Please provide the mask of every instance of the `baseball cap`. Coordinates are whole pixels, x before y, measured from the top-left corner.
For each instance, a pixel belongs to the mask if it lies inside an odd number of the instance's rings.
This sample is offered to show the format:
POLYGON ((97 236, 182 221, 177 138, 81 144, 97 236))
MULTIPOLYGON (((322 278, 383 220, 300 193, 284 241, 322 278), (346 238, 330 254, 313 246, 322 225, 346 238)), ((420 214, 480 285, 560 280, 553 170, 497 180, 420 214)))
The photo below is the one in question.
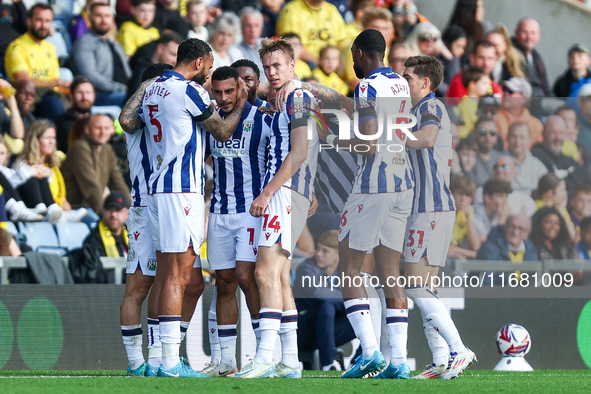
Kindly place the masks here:
POLYGON ((580 43, 576 43, 569 48, 568 53, 569 56, 574 52, 590 54, 590 52, 589 48, 584 45, 580 43))
POLYGON ((129 208, 129 203, 127 197, 122 193, 118 191, 114 191, 105 199, 103 207, 105 209, 112 207, 114 207, 120 210, 124 208, 129 208))
POLYGON ((590 84, 586 84, 582 86, 579 93, 579 97, 584 98, 586 98, 591 97, 591 82, 590 84))
POLYGON ((518 92, 522 93, 526 97, 531 97, 532 93, 532 88, 530 83, 525 79, 518 77, 513 77, 508 80, 502 81, 500 85, 505 87, 512 92, 518 92))

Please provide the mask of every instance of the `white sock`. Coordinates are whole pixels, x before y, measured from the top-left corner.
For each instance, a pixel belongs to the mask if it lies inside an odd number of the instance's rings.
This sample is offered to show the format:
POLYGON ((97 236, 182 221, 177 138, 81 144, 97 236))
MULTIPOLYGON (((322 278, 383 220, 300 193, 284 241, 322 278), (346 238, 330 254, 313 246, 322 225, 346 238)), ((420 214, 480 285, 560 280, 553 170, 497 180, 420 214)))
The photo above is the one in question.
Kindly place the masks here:
POLYGON ((221 350, 221 362, 229 365, 235 368, 236 366, 236 352, 237 330, 237 324, 232 324, 230 325, 222 325, 218 326, 218 330, 219 342, 221 350))
POLYGON ((363 354, 367 358, 371 357, 378 348, 373 328, 370 313, 370 307, 368 298, 351 299, 344 302, 347 316, 352 326, 357 337, 361 343, 363 354))
POLYGON ((451 353, 457 353, 464 352, 466 348, 462 341, 458 331, 452 319, 444 305, 431 290, 425 287, 407 289, 406 294, 413 299, 413 300, 420 309, 425 321, 433 327, 445 341, 448 345, 451 353))
POLYGON ((138 368, 145 362, 142 350, 142 342, 143 332, 140 324, 127 326, 121 324, 121 328, 123 343, 125 347, 127 355, 129 367, 133 370, 138 368))
POLYGON ((190 322, 181 321, 180 325, 181 335, 181 342, 185 339, 187 330, 190 324, 190 322))
POLYGON ((162 366, 166 369, 170 369, 179 363, 179 350, 181 339, 180 331, 181 315, 160 315, 159 318, 160 334, 160 338, 162 349, 162 366))
POLYGON ((407 347, 408 325, 408 309, 387 309, 386 323, 388 328, 391 350, 391 363, 394 367, 407 361, 407 347))
POLYGON ((159 321, 158 319, 154 319, 148 318, 148 331, 147 335, 148 341, 148 364, 153 367, 157 368, 161 365, 162 349, 160 340, 159 321))
POLYGON ((261 339, 257 348, 256 357, 259 361, 265 364, 269 364, 273 363, 273 354, 277 337, 279 333, 283 311, 279 309, 263 308, 260 309, 259 318, 259 326, 261 333, 261 339))
POLYGON ((256 342, 257 346, 258 347, 261 338, 260 325, 260 320, 258 319, 252 319, 252 317, 251 316, 252 327, 256 338, 256 342))
POLYGON ((433 356, 433 364, 437 366, 443 365, 447 366, 450 351, 448 346, 444 339, 440 336, 438 332, 427 322, 423 315, 423 327, 424 331, 428 344, 433 356))
POLYGON ((216 312, 210 310, 208 314, 208 332, 210 344, 211 354, 211 363, 215 363, 220 361, 221 357, 221 351, 218 333, 217 318, 216 312))
POLYGON ((299 368, 299 363, 297 341, 298 310, 294 309, 294 310, 283 311, 279 332, 282 349, 282 358, 281 362, 291 368, 299 368))

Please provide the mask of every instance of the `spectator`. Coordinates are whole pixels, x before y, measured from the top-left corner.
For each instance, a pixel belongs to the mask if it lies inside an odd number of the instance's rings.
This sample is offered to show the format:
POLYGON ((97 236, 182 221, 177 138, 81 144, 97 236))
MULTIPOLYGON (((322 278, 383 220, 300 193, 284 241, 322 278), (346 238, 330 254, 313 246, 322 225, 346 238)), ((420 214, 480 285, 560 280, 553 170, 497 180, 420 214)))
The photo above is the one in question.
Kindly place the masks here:
POLYGON ((476 163, 478 155, 478 145, 472 140, 462 140, 457 144, 456 150, 458 155, 461 173, 467 176, 471 179, 470 175, 476 163))
POLYGON ((306 62, 301 59, 301 55, 303 48, 300 38, 297 34, 293 33, 287 33, 281 38, 283 38, 291 42, 294 48, 295 65, 294 70, 296 76, 303 80, 306 78, 311 77, 312 73, 310 67, 306 62))
POLYGON ((532 92, 531 86, 528 81, 522 78, 514 77, 506 81, 500 82, 503 89, 503 96, 500 108, 495 116, 495 119, 499 133, 505 147, 507 146, 506 142, 509 128, 514 122, 521 122, 528 125, 530 132, 531 144, 530 149, 536 144, 543 141, 543 125, 541 121, 532 115, 526 106, 531 96, 532 92))
MULTIPOLYGON (((473 51, 470 57, 470 64, 476 66, 483 68, 486 73, 490 75, 496 63, 498 57, 497 55, 496 48, 488 41, 484 40, 476 43, 473 51)), ((462 84, 462 75, 463 71, 461 71, 452 78, 446 97, 448 97, 447 104, 450 105, 457 105, 466 94, 466 90, 462 84)), ((488 94, 497 97, 502 97, 502 91, 500 86, 496 82, 492 81, 488 94)))
POLYGON ((338 248, 338 230, 331 230, 319 235, 316 256, 305 261, 298 266, 294 286, 294 296, 299 315, 298 328, 298 349, 312 351, 319 348, 321 366, 323 370, 341 370, 341 366, 335 359, 335 348, 344 344, 355 338, 355 334, 347 318, 341 292, 339 288, 332 289, 332 279, 337 275, 336 271, 339 259, 338 248))
POLYGON ((17 0, 10 3, 0 2, 0 15, 2 15, 2 19, 0 19, 0 58, 4 57, 7 48, 9 44, 27 31, 27 10, 23 2, 17 0))
MULTIPOLYGON (((459 133, 459 128, 464 124, 463 120, 459 114, 459 109, 456 107, 449 107, 448 112, 450 119, 450 131, 452 135, 452 146, 453 152, 451 170, 451 175, 458 175, 463 173, 461 165, 459 156, 457 152, 457 148, 460 142, 459 133)), ((476 145, 472 142, 474 145, 474 160, 473 158, 474 164, 476 159, 477 149, 476 145)))
POLYGON ((53 120, 65 110, 62 101, 62 96, 58 88, 69 88, 71 81, 60 80, 59 62, 56 52, 55 47, 46 40, 49 35, 54 14, 50 4, 38 3, 31 8, 27 19, 28 31, 24 34, 9 44, 5 56, 5 69, 11 80, 28 79, 32 81, 35 87, 37 95, 41 98, 36 109, 37 115, 53 120))
POLYGON ((568 68, 555 82, 553 91, 556 97, 560 97, 563 98, 573 96, 578 96, 578 92, 583 85, 587 83, 591 83, 591 58, 589 50, 584 44, 574 44, 569 48, 568 55, 568 68))
POLYGON ((191 0, 187 2, 186 8, 187 12, 186 19, 189 26, 188 38, 197 38, 206 42, 209 40, 209 34, 206 27, 208 14, 206 4, 199 0, 191 0))
MULTIPOLYGON (((242 32, 242 42, 238 46, 243 55, 243 58, 247 59, 255 63, 261 71, 263 68, 258 51, 261 48, 260 43, 263 30, 264 20, 261 12, 252 7, 245 7, 241 12, 240 17, 242 32)), ((266 82, 266 78, 263 72, 261 81, 266 82)))
POLYGON ((152 25, 154 21, 156 8, 155 3, 156 0, 133 0, 133 19, 122 24, 117 35, 117 41, 121 44, 128 59, 134 55, 138 48, 148 43, 160 39, 160 33, 158 29, 152 25))
POLYGON ((335 90, 346 97, 349 92, 349 86, 337 75, 336 71, 338 70, 340 61, 339 57, 340 53, 339 49, 333 46, 328 46, 323 48, 320 52, 319 62, 318 67, 313 70, 312 75, 314 77, 323 85, 335 90))
POLYGON ((355 39, 363 29, 363 24, 362 22, 364 14, 366 8, 373 6, 377 3, 373 0, 352 0, 350 9, 353 17, 353 20, 345 25, 345 36, 346 34, 345 42, 350 46, 355 39))
POLYGON ((503 24, 498 25, 492 30, 488 32, 485 38, 495 46, 499 57, 492 72, 492 77, 494 81, 499 83, 504 80, 508 80, 515 77, 526 79, 526 76, 524 67, 525 61, 520 51, 513 46, 509 31, 503 24))
POLYGON ((227 12, 231 12, 238 15, 247 7, 254 8, 258 7, 259 3, 258 0, 220 0, 218 5, 222 10, 227 12))
POLYGON ((577 256, 577 251, 567 229, 564 219, 554 207, 546 207, 539 210, 534 216, 532 222, 532 229, 531 239, 538 250, 538 258, 543 261, 545 260, 564 259, 575 259, 577 256))
MULTIPOLYGON (((91 26, 89 17, 90 11, 90 6, 95 3, 105 3, 107 0, 86 0, 86 5, 81 11, 81 13, 73 18, 68 28, 68 32, 72 43, 74 42, 87 32, 91 26)), ((116 35, 116 28, 115 24, 113 24, 108 34, 110 38, 114 39, 116 35)), ((117 3, 117 15, 120 16, 125 15, 119 10, 120 3, 126 3, 120 0, 117 3)), ((131 14, 131 0, 129 2, 130 7, 129 11, 131 14)))
POLYGON ((233 63, 231 66, 237 70, 240 77, 246 84, 249 92, 248 97, 248 103, 257 107, 264 107, 268 105, 268 103, 258 97, 257 92, 260 85, 259 77, 260 79, 260 70, 255 63, 247 59, 242 59, 233 63))
MULTIPOLYGON (((456 3, 455 8, 449 23, 448 26, 456 25, 462 28, 466 32, 467 40, 466 53, 471 53, 475 47, 476 43, 482 40, 486 32, 492 28, 491 24, 487 21, 485 21, 485 9, 481 0, 458 0, 456 3)), ((468 59, 464 58, 463 63, 465 64, 468 59)))
POLYGON ((477 66, 469 66, 462 72, 462 83, 466 90, 466 94, 458 105, 464 125, 460 127, 459 133, 459 137, 463 139, 467 138, 474 128, 475 124, 478 120, 478 115, 479 99, 488 95, 488 90, 491 82, 490 78, 484 70, 477 66))
POLYGON ((489 233, 492 228, 499 225, 504 225, 507 219, 511 214, 511 210, 507 203, 507 196, 512 193, 512 189, 510 183, 499 179, 492 178, 483 186, 483 204, 474 206, 474 221, 477 232, 479 233, 483 242, 486 240, 489 233))
POLYGON ((96 91, 95 105, 116 105, 122 107, 127 97, 127 83, 131 75, 131 70, 127 62, 127 58, 121 45, 108 37, 109 30, 113 24, 113 16, 110 6, 105 3, 93 3, 90 8, 90 20, 91 26, 90 30, 74 43, 71 53, 72 66, 75 74, 87 77, 94 84, 96 91))
POLYGON ((175 0, 156 0, 156 13, 153 24, 162 34, 166 30, 170 30, 174 31, 184 38, 188 36, 189 28, 184 18, 180 15, 178 11, 174 9, 175 0))
POLYGON ((277 35, 276 28, 277 22, 279 18, 280 12, 284 4, 284 0, 260 0, 261 7, 261 11, 263 14, 265 22, 264 26, 263 35, 265 37, 272 37, 277 35))
POLYGON ((22 140, 24 137, 25 132, 23 120, 20 114, 17 100, 15 96, 17 90, 14 90, 15 94, 8 94, 7 92, 14 88, 6 81, 0 78, 0 130, 10 141, 16 151, 11 153, 19 153, 22 148, 22 140))
POLYGON ((587 149, 591 149, 591 84, 586 84, 581 88, 578 101, 580 111, 577 120, 577 124, 579 129, 578 144, 583 146, 587 149))
MULTIPOLYGON (((419 13, 417 8, 413 0, 392 0, 391 10, 394 17, 394 22, 398 25, 400 25, 400 33, 401 37, 407 37, 412 31, 418 23, 424 23, 429 22, 427 18, 419 13)), ((380 3, 377 1, 376 5, 380 3)))
POLYGON ((571 219, 567 208, 568 200, 568 195, 565 182, 559 179, 553 174, 549 173, 540 179, 538 188, 533 195, 536 199, 535 203, 538 210, 544 207, 553 207, 560 213, 566 224, 571 239, 576 240, 576 229, 571 219))
POLYGON ((243 57, 242 51, 235 46, 236 38, 239 33, 240 25, 240 19, 234 14, 226 12, 217 18, 210 28, 210 43, 214 60, 212 70, 222 66, 228 66, 243 57))
POLYGON ((586 217, 591 217, 591 185, 585 184, 580 184, 575 190, 572 196, 570 201, 571 207, 570 214, 570 218, 578 232, 582 226, 581 224, 586 217))
POLYGON ((101 114, 95 114, 90 117, 87 125, 84 130, 84 136, 78 140, 70 147, 68 155, 64 163, 63 172, 67 193, 67 197, 73 208, 83 207, 92 209, 96 212, 100 212, 102 206, 103 196, 106 186, 111 191, 120 191, 129 197, 129 191, 121 174, 114 151, 108 141, 114 132, 114 124, 109 116, 101 114))
POLYGON ((471 135, 478 147, 478 153, 475 165, 471 172, 471 178, 475 181, 478 186, 482 186, 492 175, 492 166, 503 153, 495 149, 498 138, 498 133, 496 124, 493 118, 485 117, 478 118, 478 120, 471 135))
POLYGON ((580 226, 580 231, 581 239, 577 246, 578 255, 581 260, 587 261, 591 260, 591 256, 590 252, 591 248, 591 217, 586 217, 581 221, 580 226))
POLYGON ((513 189, 530 196, 533 191, 537 189, 540 178, 548 173, 546 166, 537 158, 533 156, 529 149, 531 141, 529 126, 521 122, 515 122, 509 128, 507 139, 508 145, 508 152, 516 163, 517 175, 512 184, 513 189))
POLYGON ((546 167, 548 171, 554 173, 557 178, 565 180, 568 192, 572 193, 577 185, 584 183, 591 184, 591 176, 573 159, 562 154, 562 147, 565 139, 566 123, 562 117, 555 115, 550 115, 546 121, 543 134, 543 142, 534 146, 531 153, 540 160, 546 167))
POLYGON ((102 218, 85 240, 82 247, 84 262, 85 265, 91 267, 100 267, 97 271, 100 273, 93 283, 107 283, 107 277, 102 269, 102 264, 99 257, 127 257, 129 243, 127 229, 125 223, 128 217, 129 203, 129 198, 124 194, 114 190, 105 200, 102 211, 102 218))
POLYGON ((394 43, 390 48, 388 59, 388 63, 394 72, 400 75, 402 75, 405 68, 404 64, 407 59, 412 56, 416 56, 418 54, 412 50, 408 45, 401 43, 394 43))
POLYGON ((452 55, 451 53, 444 44, 441 38, 441 32, 437 27, 430 23, 418 23, 405 40, 405 43, 412 49, 422 55, 433 56, 437 57, 442 56, 448 59, 451 59, 452 55))
POLYGON ((557 110, 555 114, 561 117, 565 120, 567 126, 565 136, 565 141, 563 145, 562 152, 563 154, 572 158, 584 167, 589 171, 591 168, 591 151, 584 146, 577 144, 579 132, 579 128, 577 124, 577 113, 572 107, 565 105, 557 110))
POLYGON ((342 16, 334 5, 323 0, 292 0, 284 6, 280 13, 276 28, 278 36, 281 36, 288 32, 296 33, 300 37, 303 47, 301 55, 302 60, 317 64, 320 49, 328 45, 340 47, 346 44, 345 24, 342 16))
POLYGON ((532 87, 532 97, 549 97, 553 96, 548 80, 546 67, 540 53, 535 48, 541 38, 541 29, 539 24, 535 19, 527 17, 520 20, 516 26, 515 35, 513 42, 516 48, 522 52, 526 62, 525 66, 527 78, 532 87))
POLYGON ((452 25, 447 28, 442 37, 443 42, 453 57, 447 58, 443 56, 439 56, 438 58, 442 63, 444 67, 444 76, 442 84, 438 87, 437 92, 438 95, 444 97, 446 94, 453 76, 462 70, 461 60, 465 53, 467 42, 466 34, 462 28, 456 25, 452 25))
POLYGON ((90 115, 90 111, 95 101, 95 91, 92 82, 88 79, 81 76, 76 76, 71 86, 70 101, 72 105, 68 110, 59 116, 56 121, 57 143, 57 150, 67 154, 68 147, 68 143, 70 131, 75 121, 82 117, 90 115))
MULTIPOLYGON (((16 92, 15 96, 20 114, 23 122, 25 133, 26 134, 31 124, 36 120, 36 116, 33 114, 33 110, 35 103, 35 96, 36 96, 34 83, 28 79, 20 79, 13 82, 13 87, 15 88, 16 92)), ((22 151, 22 142, 20 148, 22 151)))
MULTIPOLYGON (((477 256, 477 260, 510 261, 518 265, 524 261, 538 261, 538 253, 537 249, 529 237, 531 230, 531 223, 529 218, 522 214, 511 215, 504 226, 498 226, 492 229, 488 237, 487 241, 482 244, 477 256)), ((504 274, 504 281, 500 278, 501 273, 495 273, 493 283, 508 283, 510 271, 504 274)), ((489 278, 489 273, 485 273, 483 278, 489 278)), ((520 271, 515 272, 519 278, 520 271)))
POLYGON ((141 76, 145 69, 151 65, 159 63, 169 64, 175 67, 176 63, 177 53, 179 45, 183 40, 175 31, 167 31, 161 35, 159 40, 151 42, 138 49, 130 61, 130 66, 132 70, 132 76, 129 81, 127 91, 129 96, 133 95, 141 83, 141 76))
POLYGON ((44 119, 33 124, 25 139, 25 145, 22 155, 18 158, 13 167, 19 172, 25 183, 17 189, 22 196, 28 207, 34 208, 37 212, 47 210, 45 220, 53 223, 57 221, 77 222, 86 216, 87 212, 85 208, 73 210, 66 197, 66 191, 64 179, 60 169, 61 163, 56 148, 56 130, 54 125, 44 119), (62 210, 57 210, 56 203, 62 210))
POLYGON ((476 184, 467 176, 459 176, 452 179, 450 186, 450 190, 456 202, 456 220, 452 234, 451 244, 448 253, 448 257, 452 258, 467 259, 473 259, 477 257, 477 252, 481 246, 482 240, 476 228, 474 218, 474 210, 472 206, 473 197, 476 189, 476 184))

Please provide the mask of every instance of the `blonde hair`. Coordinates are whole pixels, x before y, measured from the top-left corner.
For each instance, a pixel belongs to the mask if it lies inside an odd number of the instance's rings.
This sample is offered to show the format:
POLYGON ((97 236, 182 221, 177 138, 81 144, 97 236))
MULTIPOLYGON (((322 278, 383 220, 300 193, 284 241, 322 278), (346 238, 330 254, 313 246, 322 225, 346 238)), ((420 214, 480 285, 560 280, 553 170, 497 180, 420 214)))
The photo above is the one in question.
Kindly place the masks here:
POLYGON ((43 120, 38 120, 32 123, 28 130, 24 140, 24 146, 23 151, 19 157, 23 161, 30 165, 39 165, 45 164, 51 167, 59 167, 61 163, 56 151, 44 158, 41 156, 39 140, 44 133, 50 128, 56 130, 56 126, 50 121, 42 119, 43 120))
POLYGON ((338 230, 330 230, 321 234, 318 238, 318 243, 331 248, 338 249, 339 244, 338 241, 338 230))
POLYGON ((527 79, 523 67, 525 60, 522 54, 513 46, 510 34, 507 28, 503 25, 499 24, 492 30, 487 33, 486 36, 487 40, 491 34, 499 34, 504 40, 507 48, 505 56, 505 61, 504 63, 511 76, 527 79))
POLYGON ((291 42, 286 39, 280 38, 274 40, 269 38, 264 38, 261 42, 261 49, 259 49, 259 55, 261 60, 266 56, 278 51, 282 52, 292 60, 295 60, 294 48, 291 42))

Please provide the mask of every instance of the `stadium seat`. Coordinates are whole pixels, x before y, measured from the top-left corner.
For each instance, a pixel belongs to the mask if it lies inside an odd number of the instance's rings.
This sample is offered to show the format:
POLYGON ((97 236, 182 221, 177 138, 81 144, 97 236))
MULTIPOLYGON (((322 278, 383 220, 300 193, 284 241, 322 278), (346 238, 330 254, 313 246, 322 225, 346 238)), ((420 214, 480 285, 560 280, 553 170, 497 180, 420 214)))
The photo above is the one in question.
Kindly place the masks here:
POLYGON ((7 225, 6 231, 14 235, 18 234, 18 231, 14 223, 10 221, 6 221, 7 225))
POLYGON ((33 222, 27 223, 19 222, 19 232, 27 237, 26 243, 35 251, 41 251, 45 253, 52 253, 61 255, 65 254, 65 250, 59 246, 58 239, 53 227, 49 222, 33 222))
POLYGON ((89 227, 85 224, 80 222, 74 223, 64 222, 62 223, 57 223, 55 226, 59 242, 59 246, 65 248, 69 251, 76 249, 81 248, 84 241, 90 232, 89 227))

